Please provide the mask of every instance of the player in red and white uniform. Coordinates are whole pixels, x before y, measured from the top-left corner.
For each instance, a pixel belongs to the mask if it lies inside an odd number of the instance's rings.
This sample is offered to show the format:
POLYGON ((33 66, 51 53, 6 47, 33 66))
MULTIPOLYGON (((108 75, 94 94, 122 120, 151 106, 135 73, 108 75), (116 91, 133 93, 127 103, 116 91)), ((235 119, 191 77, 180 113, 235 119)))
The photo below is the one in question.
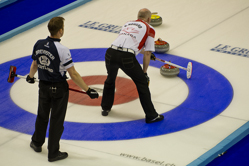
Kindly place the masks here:
POLYGON ((128 48, 134 50, 136 55, 144 48, 145 51, 149 51, 154 52, 155 50, 154 42, 155 32, 154 28, 150 25, 144 21, 140 19, 136 19, 138 20, 127 22, 122 28, 120 32, 118 38, 111 44, 113 45, 121 47, 128 48))
POLYGON ((140 101, 146 116, 146 123, 151 123, 163 120, 164 119, 163 115, 159 115, 156 111, 151 100, 151 95, 148 87, 149 79, 147 75, 147 71, 150 61, 151 53, 155 51, 154 43, 155 31, 153 27, 149 25, 151 18, 151 13, 148 9, 144 8, 139 11, 137 20, 127 22, 122 28, 116 40, 112 43, 111 47, 107 49, 106 53, 105 58, 106 67, 108 75, 104 85, 104 88, 101 105, 102 109, 102 115, 107 116, 113 106, 115 90, 115 82, 118 71, 119 68, 125 72, 135 83, 138 91, 140 101), (139 53, 144 54, 143 63, 143 69, 137 60, 135 56, 139 53))

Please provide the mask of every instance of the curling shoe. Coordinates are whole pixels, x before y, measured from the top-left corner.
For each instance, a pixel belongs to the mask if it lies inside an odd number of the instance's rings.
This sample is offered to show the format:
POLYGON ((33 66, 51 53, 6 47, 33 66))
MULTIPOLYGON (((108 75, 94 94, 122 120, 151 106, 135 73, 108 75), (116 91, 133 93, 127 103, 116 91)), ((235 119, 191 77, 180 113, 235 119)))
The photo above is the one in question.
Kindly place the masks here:
POLYGON ((41 146, 36 146, 33 141, 31 141, 30 146, 35 152, 41 152, 42 150, 41 146))
POLYGON ((163 115, 158 115, 157 117, 151 120, 146 119, 146 123, 152 123, 156 122, 161 121, 165 118, 164 117, 163 115))
POLYGON ((102 116, 108 116, 108 115, 111 110, 102 110, 102 116))
POLYGON ((64 159, 68 157, 68 153, 66 152, 61 152, 59 151, 57 156, 53 158, 48 158, 48 161, 51 162, 64 159))

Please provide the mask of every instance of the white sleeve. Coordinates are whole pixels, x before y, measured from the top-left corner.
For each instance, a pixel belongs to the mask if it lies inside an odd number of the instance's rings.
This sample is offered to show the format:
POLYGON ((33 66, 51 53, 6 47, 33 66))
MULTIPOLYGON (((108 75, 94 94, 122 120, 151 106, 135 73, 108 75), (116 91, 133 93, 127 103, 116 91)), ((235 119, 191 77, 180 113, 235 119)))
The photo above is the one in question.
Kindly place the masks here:
POLYGON ((150 36, 148 36, 146 41, 145 44, 144 50, 147 51, 155 52, 155 49, 154 38, 150 36))
POLYGON ((66 51, 65 49, 65 51, 62 58, 61 57, 61 61, 63 65, 65 68, 66 69, 67 69, 71 67, 75 65, 74 64, 71 57, 71 54, 68 48, 66 51))
POLYGON ((73 63, 70 51, 68 48, 60 44, 56 45, 57 47, 58 53, 60 58, 61 64, 65 69, 67 69, 75 65, 73 64, 75 63, 73 63))

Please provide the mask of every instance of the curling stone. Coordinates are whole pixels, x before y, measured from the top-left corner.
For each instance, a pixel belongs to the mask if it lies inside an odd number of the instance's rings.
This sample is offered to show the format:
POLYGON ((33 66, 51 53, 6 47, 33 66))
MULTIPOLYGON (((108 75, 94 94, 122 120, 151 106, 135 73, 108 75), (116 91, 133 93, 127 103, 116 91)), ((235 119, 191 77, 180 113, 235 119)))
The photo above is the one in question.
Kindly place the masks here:
POLYGON ((160 70, 160 74, 167 77, 173 77, 178 75, 180 71, 179 68, 178 68, 174 66, 168 65, 170 64, 166 64, 162 66, 161 66, 160 70))
POLYGON ((164 53, 168 51, 170 47, 168 42, 164 41, 160 38, 156 41, 155 42, 155 52, 158 53, 164 53))
POLYGON ((158 26, 162 24, 162 17, 161 17, 158 15, 157 15, 156 11, 155 13, 152 13, 151 18, 151 20, 150 25, 154 26, 158 26))

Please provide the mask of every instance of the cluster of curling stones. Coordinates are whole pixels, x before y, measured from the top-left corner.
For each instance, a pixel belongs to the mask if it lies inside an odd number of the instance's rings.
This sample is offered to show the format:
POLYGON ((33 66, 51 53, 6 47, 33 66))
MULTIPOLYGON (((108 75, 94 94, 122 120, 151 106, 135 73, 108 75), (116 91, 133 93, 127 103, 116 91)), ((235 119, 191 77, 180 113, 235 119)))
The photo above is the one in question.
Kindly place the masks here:
MULTIPOLYGON (((168 64, 164 64, 164 65, 160 67, 160 74, 167 77, 173 77, 178 75, 180 71, 179 68, 176 67, 168 64)), ((160 38, 156 41, 155 42, 155 53, 159 53, 161 54, 166 53, 169 49, 170 47, 168 42, 164 41, 160 38)), ((162 17, 159 16, 157 12, 153 12, 151 16, 151 20, 150 25, 154 26, 152 27, 158 26, 162 24, 162 17)))

